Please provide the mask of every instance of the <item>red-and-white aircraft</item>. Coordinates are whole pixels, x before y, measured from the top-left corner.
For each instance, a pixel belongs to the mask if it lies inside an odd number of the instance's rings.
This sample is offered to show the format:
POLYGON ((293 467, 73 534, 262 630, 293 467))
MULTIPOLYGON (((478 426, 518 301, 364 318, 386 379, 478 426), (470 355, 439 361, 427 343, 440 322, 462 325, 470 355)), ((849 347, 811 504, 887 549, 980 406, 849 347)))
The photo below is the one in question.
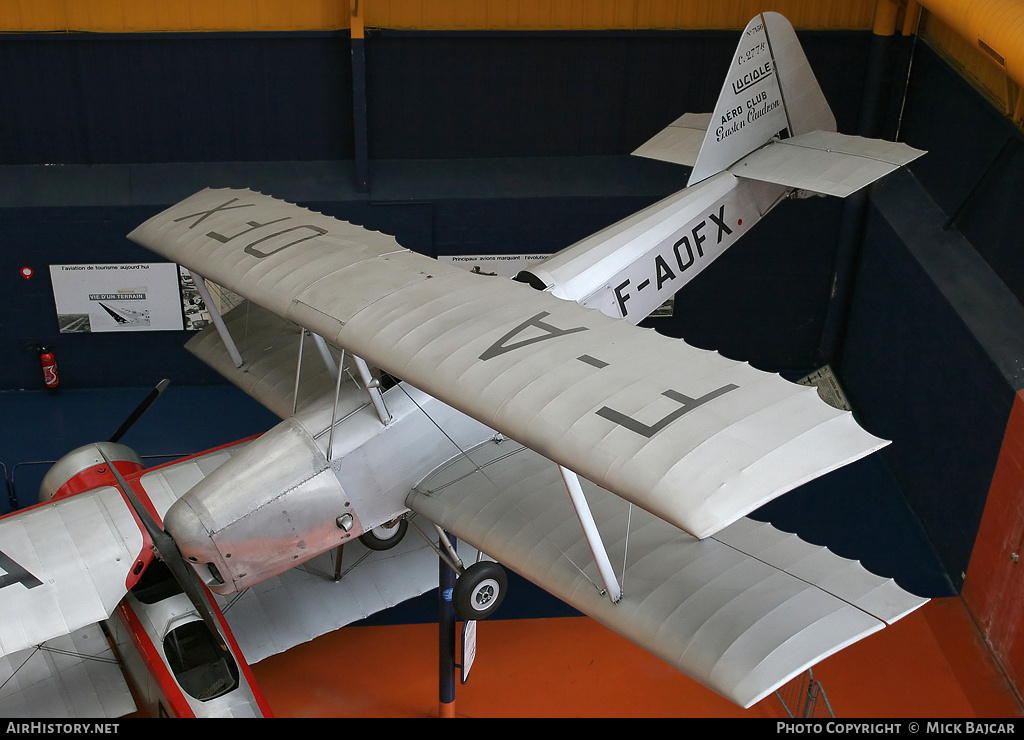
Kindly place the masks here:
MULTIPOLYGON (((745 708, 826 656, 905 615, 926 601, 824 549, 746 517, 763 503, 886 445, 809 388, 635 326, 783 200, 809 192, 845 196, 922 154, 904 145, 841 135, 789 22, 766 12, 746 26, 714 113, 683 117, 636 152, 693 166, 688 188, 567 249, 512 280, 472 274, 401 248, 392 238, 248 190, 204 190, 148 220, 129 238, 193 272, 201 290, 209 280, 246 299, 189 342, 189 349, 279 415, 283 422, 241 447, 149 473, 130 470, 87 484, 93 465, 71 464, 68 477, 87 489, 1 519, 0 646, 6 654, 108 618, 157 558, 169 567, 214 636, 226 634, 206 596, 248 590, 359 537, 379 550, 399 540, 411 518, 434 528, 442 544, 447 531, 745 708)), ((504 589, 503 570, 487 560, 469 566, 454 559, 456 609, 467 620, 492 614, 504 589)), ((130 454, 102 442, 89 450, 110 473, 130 454)))

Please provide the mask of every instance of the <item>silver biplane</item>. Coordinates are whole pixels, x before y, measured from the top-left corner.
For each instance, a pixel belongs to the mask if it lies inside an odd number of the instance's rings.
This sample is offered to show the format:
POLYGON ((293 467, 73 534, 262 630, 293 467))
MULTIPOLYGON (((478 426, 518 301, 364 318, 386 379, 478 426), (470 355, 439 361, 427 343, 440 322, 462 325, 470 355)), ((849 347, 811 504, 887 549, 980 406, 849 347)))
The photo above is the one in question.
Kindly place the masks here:
MULTIPOLYGON (((899 619, 926 601, 852 562, 746 515, 799 485, 866 456, 886 445, 809 388, 635 326, 784 199, 811 193, 845 196, 922 154, 904 145, 841 135, 788 20, 765 12, 744 29, 717 106, 709 116, 684 116, 635 153, 693 167, 688 188, 568 248, 511 280, 470 273, 404 249, 394 239, 249 190, 203 190, 152 218, 129 235, 132 240, 192 272, 201 290, 210 281, 245 299, 189 342, 189 349, 281 417, 280 424, 209 466, 200 458, 177 483, 164 476, 145 487, 154 509, 140 505, 124 477, 0 520, 0 545, 7 574, 0 590, 0 645, 7 654, 108 617, 155 556, 172 568, 203 612, 203 590, 226 595, 250 588, 355 539, 380 552, 401 541, 409 521, 435 534, 442 556, 447 532, 490 557, 468 566, 455 556, 457 610, 464 620, 491 615, 505 590, 504 565, 736 703, 747 708, 821 659, 899 619)), ((123 450, 102 442, 94 448, 108 468, 123 450)))

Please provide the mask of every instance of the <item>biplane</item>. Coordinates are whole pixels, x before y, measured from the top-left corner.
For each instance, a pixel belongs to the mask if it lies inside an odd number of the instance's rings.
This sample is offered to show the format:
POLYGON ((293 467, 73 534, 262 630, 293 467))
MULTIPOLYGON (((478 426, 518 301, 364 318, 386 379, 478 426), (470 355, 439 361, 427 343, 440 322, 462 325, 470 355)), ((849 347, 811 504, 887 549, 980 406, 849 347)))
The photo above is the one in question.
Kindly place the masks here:
POLYGON ((926 602, 853 562, 747 516, 797 486, 875 452, 886 444, 809 388, 636 325, 785 199, 813 193, 845 197, 922 154, 906 145, 841 135, 790 24, 777 13, 763 13, 744 28, 717 105, 710 115, 685 115, 635 153, 693 167, 688 188, 558 253, 511 280, 471 273, 405 249, 392 238, 250 190, 207 188, 141 224, 128 238, 191 272, 201 292, 212 282, 244 299, 190 341, 187 348, 282 418, 281 423, 210 465, 200 457, 176 485, 142 486, 116 463, 128 454, 106 442, 92 446, 95 462, 70 468, 65 480, 87 482, 81 491, 0 520, 0 544, 6 576, 0 586, 0 645, 7 654, 108 617, 157 560, 169 568, 215 636, 225 628, 209 610, 209 594, 237 594, 356 539, 378 553, 403 541, 410 523, 430 537, 458 575, 453 599, 461 619, 485 619, 500 605, 508 567, 742 707, 749 707, 816 662, 900 618, 926 602), (489 557, 467 565, 445 543, 451 535, 489 557))

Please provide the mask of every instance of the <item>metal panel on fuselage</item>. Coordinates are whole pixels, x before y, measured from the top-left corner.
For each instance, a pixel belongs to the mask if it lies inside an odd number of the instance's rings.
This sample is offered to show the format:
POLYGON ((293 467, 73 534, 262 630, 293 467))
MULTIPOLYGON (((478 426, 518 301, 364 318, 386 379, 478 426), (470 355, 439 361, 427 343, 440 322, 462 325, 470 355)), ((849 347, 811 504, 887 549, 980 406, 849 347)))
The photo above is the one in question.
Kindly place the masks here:
POLYGON ((693 187, 675 194, 569 247, 529 270, 557 297, 597 309, 608 316, 625 318, 635 325, 676 293, 738 240, 773 207, 786 192, 786 188, 736 177, 729 173, 722 173, 693 187))
POLYGON ((494 435, 492 430, 441 402, 403 383, 390 389, 384 396, 391 420, 384 426, 368 402, 337 421, 332 436, 333 400, 327 397, 315 408, 285 420, 246 447, 197 484, 166 512, 165 523, 184 555, 197 564, 200 575, 216 593, 231 593, 268 579, 407 512, 404 500, 411 487, 440 461, 494 435), (207 563, 213 563, 223 582, 212 583, 207 563), (350 515, 352 525, 346 530, 340 521, 350 515))

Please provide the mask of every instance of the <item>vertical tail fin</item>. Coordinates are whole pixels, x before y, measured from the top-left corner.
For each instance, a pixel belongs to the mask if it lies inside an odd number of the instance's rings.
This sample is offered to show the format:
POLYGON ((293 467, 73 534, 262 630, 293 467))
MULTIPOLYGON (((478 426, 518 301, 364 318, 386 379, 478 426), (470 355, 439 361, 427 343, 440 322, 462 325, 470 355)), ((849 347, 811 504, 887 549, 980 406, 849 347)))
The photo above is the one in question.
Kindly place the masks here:
POLYGON ((793 28, 786 18, 778 13, 768 12, 755 17, 744 29, 689 180, 690 186, 720 172, 776 137, 783 138, 818 130, 836 131, 835 120, 809 65, 793 28))

